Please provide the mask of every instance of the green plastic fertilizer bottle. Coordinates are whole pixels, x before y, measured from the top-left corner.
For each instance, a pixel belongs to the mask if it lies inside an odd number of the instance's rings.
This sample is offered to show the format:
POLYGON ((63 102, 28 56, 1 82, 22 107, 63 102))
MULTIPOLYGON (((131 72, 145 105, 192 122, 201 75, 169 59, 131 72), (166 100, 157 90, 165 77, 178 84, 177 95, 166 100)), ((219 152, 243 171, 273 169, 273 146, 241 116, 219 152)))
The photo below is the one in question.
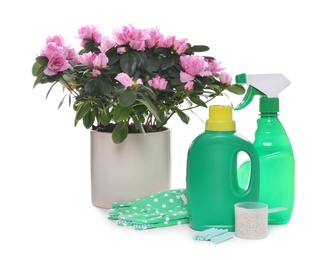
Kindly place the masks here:
POLYGON ((187 199, 190 227, 196 230, 204 230, 212 227, 219 228, 225 228, 230 231, 234 231, 234 204, 243 201, 258 201, 259 191, 259 158, 253 144, 236 132, 235 121, 232 120, 232 106, 219 106, 215 105, 209 107, 209 118, 206 122, 205 131, 194 139, 188 151, 186 179, 187 199), (237 169, 238 163, 238 155, 241 151, 247 154, 251 162, 250 178, 248 182, 248 187, 240 187, 238 181, 237 169))
MULTIPOLYGON (((290 81, 281 74, 255 74, 251 75, 241 74, 236 76, 236 81, 240 83, 247 83, 249 87, 244 100, 236 109, 237 110, 244 108, 251 102, 254 95, 261 95, 259 108, 260 116, 257 121, 257 128, 255 135, 254 145, 258 153, 260 161, 260 186, 259 201, 267 204, 269 208, 282 208, 286 210, 270 213, 268 219, 268 224, 287 224, 291 217, 294 204, 294 172, 295 164, 292 147, 286 131, 278 118, 279 104, 278 93, 289 85, 290 81)), ((239 184, 243 187, 249 178, 250 166, 250 162, 246 161, 239 169, 239 184)))

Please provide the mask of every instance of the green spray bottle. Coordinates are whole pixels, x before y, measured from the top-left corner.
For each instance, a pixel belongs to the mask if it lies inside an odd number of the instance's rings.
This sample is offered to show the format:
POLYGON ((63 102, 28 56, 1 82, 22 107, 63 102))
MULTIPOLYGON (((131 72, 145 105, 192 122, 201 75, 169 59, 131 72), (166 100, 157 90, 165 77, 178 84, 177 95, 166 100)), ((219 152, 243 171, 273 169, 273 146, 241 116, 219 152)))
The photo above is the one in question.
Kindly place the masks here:
MULTIPOLYGON (((236 82, 249 85, 247 92, 241 104, 234 109, 239 110, 249 105, 255 95, 260 95, 260 104, 259 108, 260 116, 257 121, 257 129, 255 133, 255 139, 253 143, 258 153, 260 161, 260 186, 259 201, 268 204, 269 208, 283 207, 285 210, 269 214, 268 219, 268 224, 287 224, 291 217, 294 204, 294 178, 295 162, 292 147, 286 131, 278 118, 279 106, 279 101, 278 94, 284 89, 290 85, 290 81, 282 74, 255 74, 251 75, 241 74, 236 76, 236 82)), ((239 182, 242 187, 248 182, 250 169, 250 162, 247 161, 241 165, 238 172, 239 176, 239 182)))
POLYGON ((236 132, 236 127, 235 122, 232 118, 232 106, 225 106, 214 105, 209 107, 209 118, 206 122, 205 131, 194 139, 188 151, 187 162, 187 173, 186 178, 187 200, 190 227, 196 230, 204 230, 212 227, 221 228, 225 228, 231 231, 234 231, 234 204, 243 201, 258 201, 259 191, 259 157, 252 143, 236 132), (238 156, 239 152, 247 153, 251 163, 250 179, 248 187, 240 187, 238 180, 238 156))

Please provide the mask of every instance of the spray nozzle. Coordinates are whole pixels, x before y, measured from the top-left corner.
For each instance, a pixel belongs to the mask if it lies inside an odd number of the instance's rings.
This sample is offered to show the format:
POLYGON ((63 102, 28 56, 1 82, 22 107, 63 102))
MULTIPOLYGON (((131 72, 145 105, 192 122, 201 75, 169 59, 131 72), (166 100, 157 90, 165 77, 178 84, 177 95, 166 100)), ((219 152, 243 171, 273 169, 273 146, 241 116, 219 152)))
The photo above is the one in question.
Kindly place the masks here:
POLYGON ((272 98, 278 98, 278 94, 284 89, 292 83, 282 74, 240 74, 236 76, 236 82, 238 83, 245 84, 249 85, 248 89, 244 98, 240 104, 234 110, 239 110, 244 108, 250 104, 253 99, 254 95, 259 95, 263 97, 272 98))

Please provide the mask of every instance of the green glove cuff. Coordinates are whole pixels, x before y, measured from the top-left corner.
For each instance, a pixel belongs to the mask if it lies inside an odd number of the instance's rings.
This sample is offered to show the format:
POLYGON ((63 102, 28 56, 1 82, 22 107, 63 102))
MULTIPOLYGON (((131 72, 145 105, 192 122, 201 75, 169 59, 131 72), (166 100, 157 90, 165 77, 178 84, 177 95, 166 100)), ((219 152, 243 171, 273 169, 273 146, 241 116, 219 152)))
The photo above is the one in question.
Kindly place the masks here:
POLYGON ((138 199, 130 201, 113 203, 113 209, 108 210, 108 219, 117 220, 117 225, 124 226, 133 226, 137 230, 148 229, 152 228, 169 226, 188 223, 188 215, 186 203, 186 189, 176 189, 174 190, 168 190, 160 192, 138 199))

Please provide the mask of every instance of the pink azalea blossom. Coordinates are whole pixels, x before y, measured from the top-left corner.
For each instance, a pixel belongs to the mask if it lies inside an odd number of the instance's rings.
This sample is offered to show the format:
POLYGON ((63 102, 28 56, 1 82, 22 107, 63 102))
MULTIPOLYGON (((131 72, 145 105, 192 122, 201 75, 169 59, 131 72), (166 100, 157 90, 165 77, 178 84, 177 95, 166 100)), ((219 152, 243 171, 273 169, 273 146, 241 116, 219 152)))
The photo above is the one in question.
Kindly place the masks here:
POLYGON ((80 63, 87 66, 94 68, 99 69, 107 67, 108 59, 106 55, 102 53, 97 54, 92 52, 88 52, 79 56, 80 58, 80 63))
POLYGON ((163 35, 160 36, 162 37, 160 37, 158 42, 157 43, 157 47, 161 48, 165 48, 169 47, 168 44, 167 39, 168 38, 163 35))
POLYGON ((134 26, 130 25, 129 26, 125 26, 120 30, 115 30, 113 34, 117 44, 122 45, 129 44, 129 45, 132 49, 141 51, 145 50, 146 45, 145 42, 146 40, 150 39, 150 35, 144 30, 140 29, 136 29, 134 26))
POLYGON ((97 69, 93 69, 92 71, 92 75, 95 77, 97 77, 101 75, 101 71, 97 69))
POLYGON ((148 81, 148 84, 154 88, 157 89, 162 90, 166 89, 167 85, 167 83, 168 83, 166 79, 162 78, 159 76, 155 76, 155 77, 148 81))
POLYGON ((86 52, 88 53, 84 53, 81 55, 79 57, 80 64, 82 64, 90 67, 94 67, 94 61, 97 55, 98 54, 96 54, 92 52, 86 52))
POLYGON ((133 85, 133 81, 128 74, 122 72, 118 74, 115 78, 117 80, 123 85, 125 89, 133 85))
POLYGON ((64 46, 65 44, 64 45, 64 40, 62 36, 61 35, 57 35, 50 37, 49 35, 46 40, 46 44, 54 42, 57 46, 64 46))
POLYGON ((223 72, 222 71, 219 77, 219 78, 221 82, 222 83, 226 85, 230 85, 232 82, 232 77, 229 73, 223 72))
POLYGON ((125 26, 122 27, 122 28, 118 30, 114 30, 113 35, 114 39, 115 39, 117 44, 119 45, 123 45, 127 44, 130 40, 128 36, 129 27, 125 26))
POLYGON ((192 85, 195 84, 191 81, 190 81, 186 83, 184 87, 185 90, 193 90, 194 86, 192 85))
POLYGON ((104 53, 108 50, 116 45, 116 42, 110 37, 105 37, 105 36, 101 38, 101 42, 99 48, 102 53, 104 53))
POLYGON ((165 43, 164 42, 165 46, 162 47, 165 47, 170 48, 174 46, 174 42, 176 38, 175 36, 168 36, 167 38, 166 36, 165 43))
POLYGON ((55 75, 59 72, 67 70, 70 66, 70 65, 63 54, 59 52, 55 52, 50 58, 48 62, 47 66, 44 71, 44 74, 51 76, 55 75))
POLYGON ((79 62, 79 54, 75 52, 74 48, 66 47, 64 49, 65 51, 66 59, 70 61, 70 63, 74 64, 78 64, 79 62))
POLYGON ((143 85, 143 83, 142 79, 138 78, 136 81, 136 84, 140 84, 143 85))
POLYGON ((100 43, 101 41, 102 34, 98 31, 96 26, 91 25, 87 25, 78 29, 79 38, 82 40, 81 45, 83 47, 85 46, 86 42, 90 41, 94 41, 96 43, 100 43))
POLYGON ((181 39, 179 40, 175 39, 174 44, 174 49, 178 55, 182 55, 183 54, 187 51, 188 47, 187 43, 187 39, 181 39))
POLYGON ((46 42, 47 42, 43 49, 42 50, 40 55, 46 57, 50 60, 53 55, 57 56, 57 52, 58 53, 63 56, 68 60, 72 61, 72 63, 74 63, 78 61, 78 55, 73 48, 64 46, 64 41, 62 37, 58 36, 53 36, 55 37, 48 37, 46 42))
POLYGON ((180 73, 180 81, 184 83, 187 82, 194 80, 195 77, 190 75, 189 74, 182 71, 180 73))
POLYGON ((208 68, 208 64, 205 60, 204 57, 191 55, 185 55, 180 57, 180 64, 184 71, 184 73, 181 73, 182 82, 186 82, 192 80, 189 76, 194 77, 199 75, 201 76, 205 76, 211 74, 210 72, 206 70, 208 68))
POLYGON ((107 67, 108 59, 106 55, 102 53, 97 54, 93 61, 93 67, 97 69, 105 68, 107 67))
POLYGON ((101 73, 100 69, 105 68, 107 67, 108 59, 106 55, 102 53, 97 54, 92 52, 87 52, 89 53, 85 53, 79 56, 79 63, 90 67, 93 68, 92 75, 96 77, 100 75, 101 75, 101 73))
POLYGON ((62 47, 58 47, 56 43, 54 42, 51 42, 47 43, 41 51, 40 56, 44 56, 48 58, 49 60, 55 53, 60 52, 62 55, 64 52, 62 47))
POLYGON ((207 70, 211 72, 213 76, 217 75, 217 73, 224 69, 221 65, 221 62, 216 60, 205 60, 208 62, 208 66, 207 70))
POLYGON ((117 49, 117 53, 120 54, 122 54, 126 52, 127 50, 127 48, 125 47, 118 47, 117 49))
POLYGON ((150 35, 149 39, 145 40, 145 43, 148 48, 152 48, 158 45, 159 41, 163 38, 163 36, 160 32, 158 28, 150 28, 146 30, 146 33, 150 35))

